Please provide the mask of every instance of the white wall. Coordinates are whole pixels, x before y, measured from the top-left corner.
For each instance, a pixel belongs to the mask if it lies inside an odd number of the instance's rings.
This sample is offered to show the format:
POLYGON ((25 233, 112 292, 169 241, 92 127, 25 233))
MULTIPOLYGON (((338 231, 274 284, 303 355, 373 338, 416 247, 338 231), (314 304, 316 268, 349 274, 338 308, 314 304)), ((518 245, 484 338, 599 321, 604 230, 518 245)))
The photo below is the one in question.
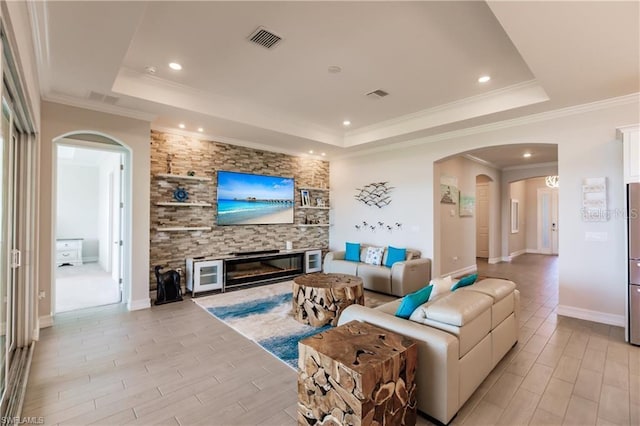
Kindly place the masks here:
POLYGON ((526 248, 526 229, 527 223, 526 213, 527 209, 526 196, 526 185, 525 181, 520 181, 509 184, 509 218, 511 219, 512 215, 511 208, 511 200, 518 200, 518 231, 514 233, 511 228, 511 220, 509 223, 510 232, 509 233, 509 249, 508 251, 510 256, 516 256, 525 252, 526 248))
POLYGON ((606 176, 610 185, 609 204, 612 209, 624 209, 624 196, 622 178, 622 143, 615 139, 617 127, 638 122, 640 103, 637 96, 623 98, 587 108, 544 114, 525 120, 495 125, 473 134, 468 131, 411 141, 402 147, 380 148, 358 155, 354 154, 331 162, 332 212, 333 227, 330 232, 330 248, 342 248, 350 240, 400 244, 419 249, 437 265, 440 261, 436 249, 441 244, 434 231, 434 162, 453 155, 482 147, 521 143, 558 143, 558 174, 562 176, 562 184, 559 190, 560 204, 559 209, 560 221, 563 225, 560 235, 560 247, 572 247, 561 251, 559 262, 559 309, 563 313, 621 325, 624 321, 625 282, 624 223, 620 218, 601 223, 582 222, 580 214, 580 188, 584 177, 606 176), (354 201, 355 189, 367 182, 389 181, 395 188, 392 205, 382 209, 368 209, 354 201), (399 221, 404 224, 402 231, 389 234, 357 231, 353 225, 365 218, 380 219, 386 222, 399 221), (603 242, 586 242, 584 236, 587 231, 607 232, 608 240, 603 242))
MULTIPOLYGON (((459 216, 459 205, 443 204, 438 201, 436 205, 435 220, 440 225, 433 231, 440 234, 440 250, 438 275, 459 275, 476 269, 476 216, 464 217, 459 216)), ((434 191, 439 201, 440 179, 443 176, 456 178, 460 194, 475 196, 476 188, 476 176, 484 175, 489 177, 493 180, 490 184, 490 221, 494 221, 500 217, 499 210, 500 206, 499 191, 491 191, 500 181, 500 171, 475 162, 461 156, 457 156, 434 165, 434 191)), ((499 237, 500 227, 490 223, 490 257, 496 257, 500 251, 499 244, 499 237)))
POLYGON ((57 219, 56 238, 80 238, 84 239, 82 255, 84 262, 94 262, 98 260, 99 252, 98 242, 99 220, 99 166, 84 166, 69 164, 59 160, 58 164, 57 187, 57 219))
POLYGON ((407 158, 403 152, 389 152, 384 155, 367 157, 366 165, 357 160, 344 162, 331 162, 331 178, 332 186, 330 203, 333 207, 330 221, 335 225, 330 231, 330 245, 334 248, 343 248, 346 241, 359 242, 381 245, 390 245, 421 250, 426 257, 431 257, 431 248, 423 243, 425 238, 432 239, 433 228, 424 221, 425 215, 432 216, 432 211, 424 211, 425 199, 433 199, 433 166, 424 167, 420 158, 407 158), (367 206, 353 198, 359 193, 356 189, 373 182, 383 182, 387 180, 393 189, 390 194, 392 200, 390 204, 382 208, 367 206), (372 225, 380 221, 395 227, 392 231, 381 229, 372 230, 368 229, 357 230, 354 225, 362 225, 363 220, 372 225), (400 230, 395 226, 396 222, 401 224, 400 230))

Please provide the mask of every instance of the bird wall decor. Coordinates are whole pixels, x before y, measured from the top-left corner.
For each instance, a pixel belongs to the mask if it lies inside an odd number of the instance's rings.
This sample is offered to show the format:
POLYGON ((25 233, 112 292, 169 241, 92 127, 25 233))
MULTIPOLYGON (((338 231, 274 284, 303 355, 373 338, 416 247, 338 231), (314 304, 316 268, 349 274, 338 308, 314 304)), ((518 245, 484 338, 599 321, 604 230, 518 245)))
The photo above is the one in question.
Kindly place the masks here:
POLYGON ((368 206, 374 206, 381 208, 389 204, 391 201, 390 191, 395 188, 388 186, 388 182, 376 182, 365 185, 363 188, 355 188, 359 193, 353 197, 368 206))

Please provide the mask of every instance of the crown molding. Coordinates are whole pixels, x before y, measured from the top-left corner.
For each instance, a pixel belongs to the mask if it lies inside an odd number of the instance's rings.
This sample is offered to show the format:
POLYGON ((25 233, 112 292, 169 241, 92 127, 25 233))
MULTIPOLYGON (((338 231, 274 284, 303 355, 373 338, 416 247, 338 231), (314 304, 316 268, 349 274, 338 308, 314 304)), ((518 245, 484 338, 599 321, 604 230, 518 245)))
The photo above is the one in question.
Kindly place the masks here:
POLYGON ((344 136, 344 147, 353 147, 377 140, 393 137, 468 119, 543 102, 549 100, 548 95, 536 80, 531 80, 480 94, 402 116, 350 131, 344 136))
POLYGON ((508 93, 521 89, 539 86, 536 80, 530 80, 477 95, 461 99, 434 107, 397 117, 353 130, 346 133, 347 136, 355 135, 361 133, 383 128, 400 123, 454 108, 466 105, 473 102, 494 98, 497 95, 508 93))
POLYGON ((162 126, 154 125, 152 123, 151 129, 156 131, 204 140, 249 148, 263 151, 274 152, 302 158, 308 158, 316 160, 328 161, 328 158, 299 152, 276 147, 269 145, 233 138, 207 133, 194 132, 162 126))
POLYGON ((462 154, 462 158, 463 157, 478 164, 498 170, 502 170, 499 166, 491 162, 477 157, 470 154, 462 154))
POLYGON ((42 100, 44 101, 53 102, 73 107, 82 108, 105 113, 122 116, 128 118, 136 119, 150 122, 156 119, 156 115, 141 111, 113 105, 108 105, 66 95, 59 94, 50 94, 42 95, 42 100))
POLYGON ((620 126, 616 128, 616 138, 622 141, 626 133, 638 131, 640 128, 640 123, 635 123, 637 124, 632 124, 628 125, 620 126))
POLYGON ((442 133, 430 136, 394 143, 380 147, 365 149, 340 155, 338 154, 334 155, 332 159, 336 160, 341 159, 352 158, 405 148, 424 145, 447 140, 495 131, 566 117, 579 114, 596 111, 608 108, 633 104, 640 104, 640 92, 617 97, 543 112, 520 117, 442 133))
POLYGON ((556 167, 558 166, 558 162, 556 160, 555 162, 551 162, 537 163, 521 165, 513 166, 509 166, 502 169, 502 171, 520 170, 525 169, 534 169, 546 167, 556 167))
POLYGON ((42 96, 50 91, 50 61, 51 57, 50 48, 48 22, 49 22, 48 3, 45 1, 28 1, 26 4, 31 25, 34 51, 39 79, 40 85, 40 92, 42 96))
POLYGON ((217 94, 203 92, 192 87, 143 73, 127 68, 121 68, 111 89, 116 93, 152 102, 225 120, 327 144, 332 146, 343 147, 343 135, 335 131, 297 117, 293 117, 281 112, 258 107, 244 100, 240 100, 217 94))

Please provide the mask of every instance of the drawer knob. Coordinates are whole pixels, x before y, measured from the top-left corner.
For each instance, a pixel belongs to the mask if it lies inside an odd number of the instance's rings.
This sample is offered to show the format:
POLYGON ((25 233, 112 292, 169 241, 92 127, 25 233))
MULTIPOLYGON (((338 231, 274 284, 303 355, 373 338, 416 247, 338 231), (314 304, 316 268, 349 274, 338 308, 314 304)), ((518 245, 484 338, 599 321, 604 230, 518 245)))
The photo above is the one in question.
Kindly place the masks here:
POLYGON ((71 254, 67 253, 63 253, 62 255, 66 257, 67 257, 71 254))

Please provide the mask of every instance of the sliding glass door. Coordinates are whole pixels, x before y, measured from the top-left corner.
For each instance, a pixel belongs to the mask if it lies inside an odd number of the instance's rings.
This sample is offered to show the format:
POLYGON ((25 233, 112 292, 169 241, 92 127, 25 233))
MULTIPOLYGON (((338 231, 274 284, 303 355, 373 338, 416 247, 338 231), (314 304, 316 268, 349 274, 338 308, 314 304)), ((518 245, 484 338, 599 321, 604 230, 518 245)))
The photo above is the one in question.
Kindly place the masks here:
POLYGON ((16 318, 16 271, 20 264, 20 253, 17 249, 16 233, 17 193, 16 189, 18 182, 17 133, 13 124, 13 112, 8 102, 3 96, 2 100, 1 135, 1 157, 0 166, 2 173, 0 189, 0 201, 2 208, 0 212, 0 358, 2 365, 0 372, 0 388, 3 395, 6 388, 6 379, 13 352, 16 346, 15 332, 16 318))
POLYGON ((29 350, 37 333, 37 293, 38 285, 37 267, 38 261, 37 246, 37 199, 38 141, 32 113, 20 84, 19 73, 6 35, 4 21, 0 14, 0 412, 4 419, 18 413, 24 381, 29 350))
POLYGON ((8 282, 6 278, 8 271, 8 247, 6 231, 7 215, 7 203, 9 167, 8 164, 10 139, 5 133, 4 129, 8 130, 9 126, 4 114, 2 114, 2 130, 0 142, 0 176, 1 180, 0 189, 0 294, 0 381, 0 400, 4 399, 6 370, 8 366, 6 358, 7 348, 7 323, 8 301, 8 282))

